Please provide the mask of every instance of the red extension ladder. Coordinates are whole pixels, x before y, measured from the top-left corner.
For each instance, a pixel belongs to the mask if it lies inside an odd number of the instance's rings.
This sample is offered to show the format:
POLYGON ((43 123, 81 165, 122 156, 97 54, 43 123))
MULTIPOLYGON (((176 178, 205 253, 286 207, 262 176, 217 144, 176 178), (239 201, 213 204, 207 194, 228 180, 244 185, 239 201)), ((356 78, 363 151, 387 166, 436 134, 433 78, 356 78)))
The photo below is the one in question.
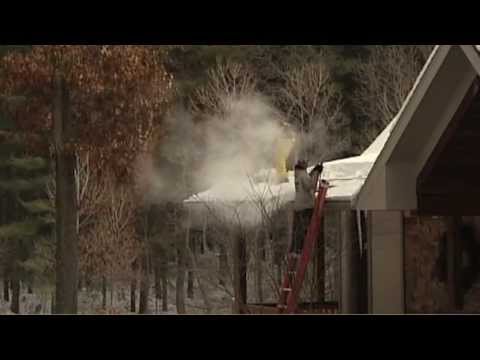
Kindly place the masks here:
POLYGON ((289 314, 293 314, 297 311, 299 295, 302 288, 307 268, 311 260, 314 249, 320 232, 321 224, 321 220, 323 215, 328 184, 322 181, 317 178, 316 182, 315 201, 314 209, 311 221, 304 242, 302 254, 298 261, 290 252, 287 258, 287 269, 281 289, 280 300, 278 306, 280 313, 289 314))

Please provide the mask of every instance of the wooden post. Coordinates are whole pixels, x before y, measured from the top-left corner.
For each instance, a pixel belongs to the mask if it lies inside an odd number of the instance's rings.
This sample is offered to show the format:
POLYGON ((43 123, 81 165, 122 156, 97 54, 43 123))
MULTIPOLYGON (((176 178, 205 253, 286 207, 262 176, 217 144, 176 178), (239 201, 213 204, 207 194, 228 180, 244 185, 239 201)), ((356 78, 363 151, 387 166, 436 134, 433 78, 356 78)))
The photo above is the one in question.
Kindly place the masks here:
POLYGON ((342 306, 342 265, 341 267, 343 253, 342 252, 342 242, 341 211, 335 211, 335 226, 336 230, 335 241, 335 255, 333 259, 335 271, 335 282, 334 286, 335 292, 335 299, 339 305, 340 309, 342 306))
POLYGON ((368 254, 366 246, 367 232, 367 221, 365 213, 362 211, 359 215, 359 223, 358 234, 361 238, 361 246, 359 245, 359 260, 357 276, 358 282, 358 290, 357 294, 358 298, 358 314, 368 314, 368 275, 369 271, 368 266, 368 254))
POLYGON ((342 212, 342 258, 342 292, 343 306, 342 313, 349 314, 354 314, 358 313, 358 287, 357 274, 359 270, 359 254, 357 250, 359 248, 356 229, 356 223, 353 210, 346 210, 342 212))

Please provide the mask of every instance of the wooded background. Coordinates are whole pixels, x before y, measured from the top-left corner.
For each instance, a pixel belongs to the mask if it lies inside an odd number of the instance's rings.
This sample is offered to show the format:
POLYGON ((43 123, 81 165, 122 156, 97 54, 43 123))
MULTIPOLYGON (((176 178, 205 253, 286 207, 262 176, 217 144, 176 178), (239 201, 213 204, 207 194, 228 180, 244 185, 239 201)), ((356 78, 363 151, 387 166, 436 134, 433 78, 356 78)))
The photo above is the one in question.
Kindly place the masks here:
MULTIPOLYGON (((225 111, 224 99, 252 95, 262 96, 278 110, 282 118, 304 139, 301 151, 310 162, 325 161, 360 154, 396 115, 433 48, 429 45, 336 46, 326 45, 184 45, 180 46, 0 46, 0 276, 3 282, 2 310, 17 313, 140 313, 159 312, 196 313, 231 312, 235 285, 231 268, 235 258, 232 238, 239 234, 223 223, 208 224, 208 231, 190 230, 186 223, 186 210, 179 204, 191 195, 207 189, 211 184, 195 181, 205 158, 204 126, 209 118, 225 111), (156 172, 170 174, 162 183, 162 194, 153 196, 155 188, 148 175, 156 172)), ((250 301, 276 301, 277 284, 288 235, 273 217, 254 230, 241 233, 248 243, 250 301)), ((309 282, 312 294, 319 281, 312 272, 309 282)), ((279 209, 274 216, 287 216, 279 209)))

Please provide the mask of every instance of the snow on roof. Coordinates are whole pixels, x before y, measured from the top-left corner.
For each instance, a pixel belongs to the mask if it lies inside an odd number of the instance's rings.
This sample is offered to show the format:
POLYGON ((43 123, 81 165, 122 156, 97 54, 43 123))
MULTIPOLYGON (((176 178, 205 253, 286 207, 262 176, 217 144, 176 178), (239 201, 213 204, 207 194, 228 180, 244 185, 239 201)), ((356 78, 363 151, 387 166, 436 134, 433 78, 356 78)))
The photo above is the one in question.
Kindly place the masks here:
POLYGON ((390 123, 376 139, 364 152, 363 155, 370 154, 377 154, 377 155, 381 152, 387 141, 389 137, 392 130, 396 124, 398 120, 398 116, 397 115, 390 123))
POLYGON ((276 172, 273 168, 269 170, 263 170, 254 176, 250 177, 246 175, 241 179, 237 178, 229 182, 225 182, 215 185, 207 191, 194 195, 184 201, 185 203, 200 202, 211 202, 215 201, 222 202, 240 202, 249 201, 258 197, 267 198, 276 196, 278 197, 289 196, 291 191, 291 187, 293 183, 293 173, 289 172, 289 180, 287 183, 275 184, 272 180, 276 177, 276 172))
MULTIPOLYGON (((280 207, 294 200, 295 196, 295 189, 293 172, 289 172, 289 181, 281 184, 275 184, 267 179, 275 177, 275 169, 263 171, 260 177, 264 177, 264 181, 255 182, 246 176, 242 179, 235 179, 235 182, 219 184, 204 192, 193 196, 185 201, 188 206, 196 203, 211 204, 236 204, 237 212, 241 207, 252 208, 245 203, 253 203, 261 199, 269 207, 280 207)), ((349 202, 356 195, 363 185, 379 154, 387 141, 398 118, 395 118, 366 150, 360 156, 352 157, 324 163, 324 171, 321 177, 330 183, 331 187, 327 194, 327 202, 349 202)))
POLYGON ((295 197, 295 191, 293 173, 289 172, 289 181, 284 183, 278 184, 269 180, 276 176, 276 171, 272 169, 262 172, 266 172, 270 175, 254 182, 254 177, 250 178, 246 176, 242 179, 235 179, 235 182, 218 184, 203 193, 197 194, 184 201, 184 202, 190 210, 192 225, 201 223, 203 217, 206 213, 219 220, 225 222, 238 222, 244 225, 254 225, 260 223, 265 213, 270 213, 282 208, 287 204, 293 201, 295 197))
POLYGON ((324 169, 323 178, 329 182, 332 187, 328 190, 327 197, 327 201, 350 201, 356 195, 363 185, 371 170, 378 156, 382 150, 390 136, 391 132, 399 117, 395 117, 391 122, 368 148, 359 156, 328 162, 324 164, 324 169))

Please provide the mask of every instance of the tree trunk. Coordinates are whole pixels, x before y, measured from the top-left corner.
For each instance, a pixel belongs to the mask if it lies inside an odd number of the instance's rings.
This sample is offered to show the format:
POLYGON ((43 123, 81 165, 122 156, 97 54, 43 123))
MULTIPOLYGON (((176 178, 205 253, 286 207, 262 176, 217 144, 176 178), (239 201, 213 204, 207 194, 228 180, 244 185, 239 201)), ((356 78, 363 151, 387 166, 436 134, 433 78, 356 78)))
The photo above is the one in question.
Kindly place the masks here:
POLYGON ((149 275, 148 257, 144 249, 144 254, 142 255, 141 262, 141 272, 140 289, 139 310, 139 314, 148 314, 149 311, 148 306, 150 278, 149 275))
POLYGON ((281 285, 283 280, 282 273, 282 266, 280 265, 278 265, 274 268, 276 268, 276 273, 275 271, 276 278, 276 282, 280 288, 281 285))
POLYGON ((193 271, 189 270, 187 274, 187 296, 189 299, 193 299, 194 297, 194 275, 193 271))
MULTIPOLYGON (((3 195, 5 196, 0 197, 0 206, 1 204, 0 213, 0 225, 4 225, 8 223, 8 217, 9 213, 8 204, 9 196, 7 195, 3 195)), ((8 278, 8 270, 7 266, 4 266, 3 271, 3 298, 5 302, 9 302, 10 300, 10 293, 9 289, 10 285, 8 278)))
POLYGON ((55 77, 54 120, 56 160, 56 302, 55 313, 60 314, 77 314, 78 261, 77 210, 74 169, 76 165, 75 156, 71 151, 66 151, 65 144, 73 139, 73 127, 71 122, 69 96, 64 79, 57 73, 55 77))
POLYGON ((4 279, 3 282, 3 298, 5 302, 9 302, 10 300, 9 287, 10 285, 8 279, 4 279))
POLYGON ((155 255, 154 266, 154 276, 155 298, 155 313, 158 314, 160 309, 159 308, 159 303, 162 298, 161 267, 161 255, 160 251, 157 251, 155 255))
POLYGON ((55 314, 55 292, 52 292, 51 295, 51 314, 55 314))
POLYGON ((201 253, 203 256, 207 250, 207 244, 208 224, 207 217, 205 216, 202 229, 201 246, 201 253))
POLYGON ((11 281, 12 293, 11 311, 16 314, 20 314, 20 281, 17 276, 18 275, 14 274, 11 281))
MULTIPOLYGON (((189 269, 187 275, 187 296, 190 300, 194 298, 194 273, 192 268, 193 266, 191 259, 189 262, 189 269)), ((191 250, 193 254, 194 257, 196 253, 195 246, 195 238, 191 237, 189 244, 191 250)))
POLYGON ((87 274, 89 273, 85 274, 84 282, 85 288, 87 292, 90 292, 91 287, 92 283, 91 285, 91 279, 89 275, 87 274))
POLYGON ((266 243, 267 245, 267 240, 265 235, 263 231, 259 230, 260 232, 258 235, 259 246, 260 250, 260 258, 262 262, 266 262, 267 258, 267 252, 266 247, 267 249, 266 243))
POLYGON ((262 261, 264 253, 263 242, 263 232, 257 232, 255 242, 255 284, 257 299, 257 303, 263 303, 263 274, 262 261))
POLYGON ((160 299, 162 298, 161 279, 160 261, 158 258, 155 260, 154 273, 154 279, 155 291, 155 295, 156 299, 160 299))
POLYGON ((17 259, 19 259, 20 248, 20 244, 21 243, 17 242, 14 247, 14 251, 13 255, 14 263, 12 268, 10 284, 12 293, 11 310, 13 313, 18 314, 20 313, 20 297, 21 287, 19 269, 16 263, 17 259))
POLYGON ((150 277, 150 257, 149 253, 150 247, 150 242, 149 238, 151 229, 150 228, 150 222, 149 222, 152 208, 147 208, 149 209, 145 209, 142 220, 143 220, 143 245, 142 254, 140 258, 140 285, 139 308, 139 314, 149 314, 149 299, 150 277))
POLYGON ((234 243, 234 249, 233 253, 234 263, 234 292, 235 296, 234 307, 234 312, 239 315, 242 311, 247 302, 247 281, 246 277, 247 273, 246 254, 246 243, 245 239, 244 234, 240 233, 235 236, 234 243))
MULTIPOLYGON (((185 286, 186 264, 186 246, 187 240, 183 239, 179 242, 177 252, 177 266, 176 289, 176 305, 178 314, 186 314, 185 297, 185 286)), ((188 240, 189 233, 189 229, 185 232, 187 233, 186 237, 188 240)))
POLYGON ((227 286, 228 263, 228 260, 227 253, 225 245, 221 244, 218 245, 219 251, 219 265, 218 269, 219 273, 219 284, 222 286, 227 286))
POLYGON ((114 296, 115 294, 114 289, 114 285, 113 281, 111 281, 110 290, 110 308, 113 309, 114 307, 114 296))
POLYGON ((105 310, 106 310, 107 306, 107 281, 105 276, 103 276, 102 279, 102 309, 105 310))
POLYGON ((136 279, 133 279, 130 284, 130 312, 132 313, 136 313, 136 286, 137 284, 136 279))
POLYGON ((161 274, 162 294, 162 311, 167 313, 168 309, 168 256, 166 252, 167 251, 162 251, 160 260, 161 262, 161 266, 160 270, 161 274))
POLYGON ((196 257, 192 250, 189 247, 188 252, 192 268, 194 273, 197 273, 196 280, 201 294, 203 298, 206 309, 206 313, 209 314, 212 312, 212 306, 208 297, 208 294, 200 278, 200 276, 198 276, 198 269, 197 264, 196 257))

